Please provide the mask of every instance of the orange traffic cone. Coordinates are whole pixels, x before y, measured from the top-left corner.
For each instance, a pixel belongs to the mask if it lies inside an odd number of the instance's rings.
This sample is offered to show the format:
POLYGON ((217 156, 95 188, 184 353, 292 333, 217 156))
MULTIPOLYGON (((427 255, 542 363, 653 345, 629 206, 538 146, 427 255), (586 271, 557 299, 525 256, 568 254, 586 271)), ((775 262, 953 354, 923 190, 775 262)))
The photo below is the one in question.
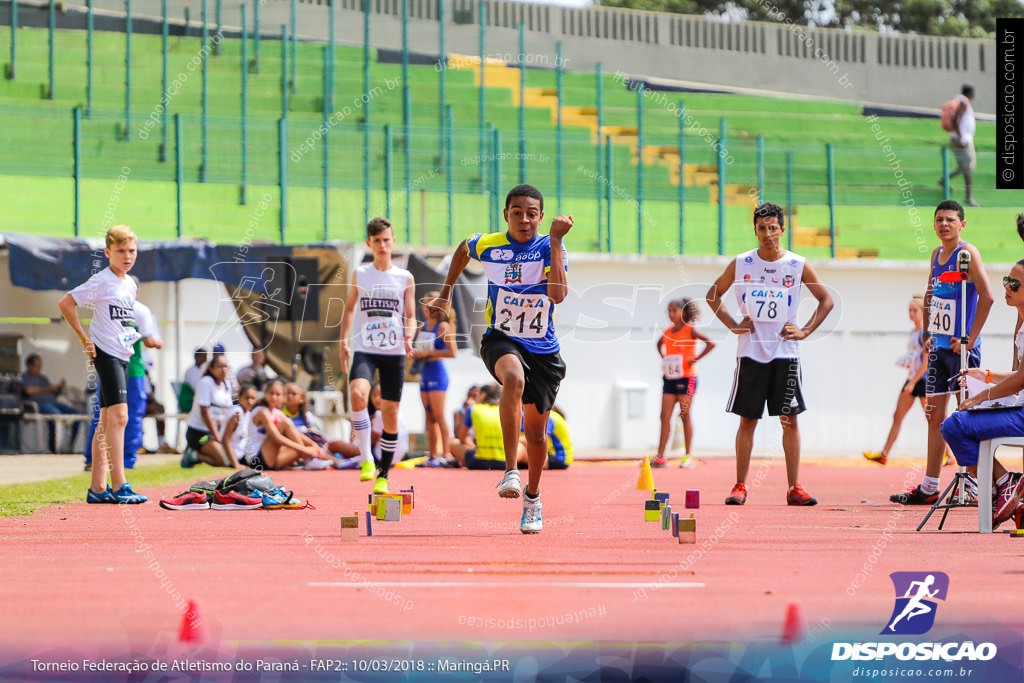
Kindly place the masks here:
POLYGON ((781 644, 794 644, 803 639, 803 624, 802 611, 799 603, 793 602, 787 606, 781 637, 781 644))
POLYGON ((183 615, 178 635, 178 642, 194 644, 205 644, 209 640, 205 624, 205 618, 197 600, 188 600, 188 608, 183 615))
POLYGON ((638 479, 637 486, 637 490, 654 490, 654 482, 649 457, 645 456, 642 461, 640 474, 638 479))

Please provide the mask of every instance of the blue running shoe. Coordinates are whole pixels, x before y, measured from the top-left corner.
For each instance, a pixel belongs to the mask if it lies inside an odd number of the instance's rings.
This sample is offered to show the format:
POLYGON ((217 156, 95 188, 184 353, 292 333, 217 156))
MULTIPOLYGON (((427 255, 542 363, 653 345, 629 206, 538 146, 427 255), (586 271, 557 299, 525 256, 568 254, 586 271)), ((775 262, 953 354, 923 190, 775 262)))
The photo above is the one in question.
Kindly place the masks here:
POLYGON ((195 457, 195 450, 188 446, 184 451, 180 460, 180 466, 183 468, 192 468, 197 464, 197 460, 195 457))
POLYGON ((264 509, 302 509, 305 505, 302 501, 294 496, 292 491, 286 491, 279 486, 271 490, 263 492, 262 500, 264 509))
POLYGON ((148 501, 148 497, 144 495, 134 492, 130 484, 126 482, 115 492, 112 492, 112 496, 115 498, 115 502, 123 504, 140 504, 148 501))
POLYGON ((87 493, 87 503, 92 504, 117 504, 118 500, 114 496, 109 485, 108 485, 103 493, 96 493, 90 488, 87 493))

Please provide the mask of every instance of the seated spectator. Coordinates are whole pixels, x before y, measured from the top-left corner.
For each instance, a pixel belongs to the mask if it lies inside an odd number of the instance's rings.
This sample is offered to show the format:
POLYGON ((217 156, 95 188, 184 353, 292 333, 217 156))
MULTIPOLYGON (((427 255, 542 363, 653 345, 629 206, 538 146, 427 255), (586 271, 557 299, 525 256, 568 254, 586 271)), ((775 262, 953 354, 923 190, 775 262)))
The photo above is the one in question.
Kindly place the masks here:
POLYGON ((189 468, 200 462, 220 467, 237 467, 237 462, 232 462, 225 452, 223 446, 223 429, 232 409, 232 397, 227 383, 228 367, 226 358, 221 354, 214 355, 197 387, 194 403, 189 415, 186 437, 187 447, 181 459, 181 467, 189 468))
MULTIPOLYGON (((469 469, 488 470, 506 470, 504 445, 498 406, 501 395, 501 387, 496 383, 485 386, 480 394, 480 402, 466 407, 462 428, 456 432, 460 443, 452 443, 452 453, 459 463, 469 469)), ((526 448, 520 443, 517 455, 517 463, 527 463, 526 448)))
MULTIPOLYGON (((317 418, 308 408, 308 398, 305 390, 299 385, 295 383, 288 383, 285 388, 285 402, 281 411, 289 418, 300 432, 318 445, 325 448, 332 454, 346 458, 350 458, 360 455, 358 445, 340 440, 328 440, 317 418)), ((321 459, 306 461, 306 469, 326 469, 331 466, 331 462, 321 459)))
POLYGON ((251 354, 251 365, 243 368, 237 372, 237 380, 239 384, 250 383, 255 386, 258 391, 262 391, 268 382, 276 376, 271 369, 265 366, 265 359, 264 352, 260 349, 254 349, 251 354))
POLYGON ((197 347, 194 352, 194 365, 187 369, 184 374, 183 380, 178 397, 178 408, 180 413, 190 413, 195 395, 195 391, 204 372, 207 358, 207 353, 206 349, 202 347, 197 347))
POLYGON ((285 384, 279 380, 271 380, 265 389, 264 396, 253 410, 246 439, 246 455, 244 464, 254 469, 283 470, 301 462, 303 458, 312 459, 332 459, 332 457, 307 437, 301 434, 292 422, 284 414, 281 409, 285 399, 285 384))
POLYGON ((479 402, 481 387, 475 385, 469 387, 464 401, 461 408, 457 410, 453 413, 453 433, 456 438, 459 438, 460 427, 464 424, 466 408, 479 402))
MULTIPOLYGON (((22 373, 21 380, 23 397, 27 400, 35 402, 39 414, 46 415, 70 415, 79 414, 76 409, 58 400, 59 395, 63 392, 66 386, 66 381, 63 377, 59 383, 52 383, 48 377, 42 374, 42 360, 38 354, 32 353, 26 359, 26 371, 22 373)), ((49 421, 49 448, 51 452, 57 452, 55 423, 49 421)), ((76 439, 80 425, 77 421, 72 424, 72 444, 76 439)))
POLYGON ((552 407, 549 416, 547 432, 548 438, 548 454, 546 468, 551 469, 566 469, 574 462, 573 448, 565 417, 558 405, 552 407))
POLYGON ((225 453, 232 461, 235 467, 241 467, 240 462, 244 459, 251 416, 258 399, 258 393, 252 384, 242 384, 238 393, 238 404, 233 407, 223 431, 223 445, 225 453))

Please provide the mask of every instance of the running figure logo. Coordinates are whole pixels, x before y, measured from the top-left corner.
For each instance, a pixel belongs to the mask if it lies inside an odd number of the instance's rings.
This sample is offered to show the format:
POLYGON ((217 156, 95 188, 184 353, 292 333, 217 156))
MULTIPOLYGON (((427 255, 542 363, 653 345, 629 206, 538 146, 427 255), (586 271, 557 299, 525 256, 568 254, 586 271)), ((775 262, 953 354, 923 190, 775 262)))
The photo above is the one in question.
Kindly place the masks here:
POLYGON ((896 595, 895 605, 888 623, 881 633, 883 635, 916 635, 923 634, 930 630, 934 623, 937 605, 936 599, 945 601, 949 585, 948 575, 942 572, 895 572, 889 575, 893 582, 896 595))

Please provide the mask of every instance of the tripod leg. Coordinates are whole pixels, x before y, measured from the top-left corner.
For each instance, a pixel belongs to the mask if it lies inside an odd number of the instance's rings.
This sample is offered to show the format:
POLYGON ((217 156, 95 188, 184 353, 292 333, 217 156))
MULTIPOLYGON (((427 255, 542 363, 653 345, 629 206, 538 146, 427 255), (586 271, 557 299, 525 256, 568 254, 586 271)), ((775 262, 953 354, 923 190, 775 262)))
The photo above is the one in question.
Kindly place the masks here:
MULTIPOLYGON (((949 507, 956 507, 956 505, 945 502, 957 484, 959 479, 957 475, 940 495, 934 504, 933 504, 924 518, 915 530, 920 531, 925 525, 937 509, 943 509, 947 511, 949 507)), ((941 522, 939 528, 941 531, 941 522)), ((943 520, 945 519, 945 514, 943 520)))

